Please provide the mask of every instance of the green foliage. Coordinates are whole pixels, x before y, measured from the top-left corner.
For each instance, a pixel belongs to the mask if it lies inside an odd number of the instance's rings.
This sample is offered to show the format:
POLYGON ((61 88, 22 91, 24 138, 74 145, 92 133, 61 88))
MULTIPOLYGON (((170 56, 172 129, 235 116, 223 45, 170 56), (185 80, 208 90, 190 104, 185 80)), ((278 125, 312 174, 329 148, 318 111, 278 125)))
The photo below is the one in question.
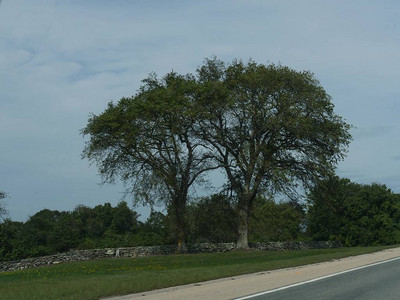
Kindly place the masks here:
POLYGON ((0 260, 11 260, 15 258, 12 253, 14 252, 15 245, 15 241, 19 235, 19 233, 23 224, 22 222, 17 222, 9 220, 11 219, 6 219, 4 222, 0 223, 0 260))
POLYGON ((116 208, 114 208, 113 219, 112 218, 111 228, 118 234, 125 234, 129 232, 130 231, 136 231, 138 226, 137 221, 137 217, 138 217, 137 213, 130 210, 125 201, 123 201, 118 204, 116 208))
MULTIPOLYGON (((175 242, 176 230, 173 211, 166 215, 153 210, 145 222, 138 221, 139 215, 128 207, 127 202, 121 202, 114 208, 108 203, 91 208, 80 204, 71 212, 62 212, 45 209, 31 216, 26 223, 14 222, 8 219, 0 224, 0 260, 12 260, 45 255, 67 251, 71 249, 86 249, 116 247, 146 246, 171 244, 175 242)), ((188 206, 186 217, 189 225, 188 234, 189 243, 212 242, 233 242, 237 237, 237 218, 234 205, 228 197, 222 194, 215 194, 209 197, 202 197, 188 206)), ((288 240, 294 240, 298 237, 299 225, 301 221, 301 208, 293 204, 277 204, 264 200, 258 200, 253 213, 250 218, 251 230, 251 241, 288 240), (274 215, 270 216, 270 210, 274 215)))
POLYGON ((324 177, 332 173, 337 162, 343 158, 351 137, 349 133, 350 126, 334 113, 330 97, 311 72, 299 72, 284 66, 258 64, 251 60, 247 64, 235 59, 230 65, 215 58, 206 60, 196 73, 184 76, 171 72, 159 80, 154 73, 148 77, 137 94, 130 98, 122 98, 117 104, 111 103, 100 116, 92 115, 82 133, 90 137, 83 152, 83 156, 96 163, 105 182, 112 182, 118 178, 132 186, 135 199, 152 203, 153 199, 162 199, 172 214, 178 245, 184 244, 187 225, 185 217, 188 191, 195 182, 200 183, 202 174, 212 169, 221 168, 226 172, 229 187, 237 194, 239 245, 247 247, 247 223, 256 196, 266 190, 274 192, 293 193, 300 182, 307 187, 317 178, 324 177))
MULTIPOLYGON (((186 228, 185 216, 186 204, 189 190, 194 183, 198 182, 204 172, 214 168, 210 163, 210 158, 204 152, 203 142, 194 135, 193 130, 195 118, 194 97, 196 90, 196 82, 192 76, 182 76, 172 72, 160 80, 153 74, 143 81, 143 85, 136 95, 130 98, 122 98, 117 104, 109 103, 108 107, 100 116, 93 115, 88 121, 88 125, 81 132, 90 137, 83 152, 83 157, 88 158, 90 162, 96 163, 103 178, 104 182, 112 182, 117 179, 121 180, 128 185, 128 192, 132 193, 136 202, 143 202, 152 205, 155 199, 162 200, 174 215, 177 242, 182 251, 186 250, 185 242, 186 228)), ((115 224, 117 232, 123 230, 115 224)))
MULTIPOLYGON (((30 217, 28 221, 23 223, 6 220, 0 224, 0 260, 9 260, 46 255, 71 249, 78 248, 82 249, 160 244, 164 243, 164 234, 159 230, 155 233, 144 234, 148 229, 142 230, 142 226, 148 228, 147 222, 143 224, 137 220, 139 215, 134 211, 130 210, 126 202, 121 202, 114 208, 108 203, 91 208, 81 205, 77 206, 72 212, 62 212, 45 209, 30 217)), ((153 227, 160 226, 154 218, 151 221, 153 227)))
POLYGON ((268 65, 258 64, 251 60, 247 63, 235 60, 229 66, 215 58, 206 60, 204 65, 198 71, 198 78, 200 85, 198 97, 202 115, 199 119, 201 137, 211 145, 215 159, 225 171, 229 186, 236 194, 238 201, 238 247, 247 249, 247 226, 253 203, 257 196, 265 191, 294 194, 300 182, 307 188, 317 178, 326 177, 332 173, 338 161, 343 158, 351 138, 349 131, 350 127, 340 116, 334 113, 330 97, 311 72, 299 72, 284 66, 272 64, 268 65))
MULTIPOLYGON (((276 204, 256 197, 277 192, 293 195, 301 182, 306 189, 318 179, 327 177, 332 174, 337 162, 343 158, 351 138, 348 124, 334 112, 330 97, 312 73, 296 71, 284 66, 258 64, 251 60, 246 63, 236 60, 228 64, 213 58, 205 61, 196 74, 180 75, 172 72, 159 79, 153 74, 143 81, 143 85, 134 96, 120 99, 117 103, 110 103, 103 113, 91 116, 81 133, 88 138, 82 156, 97 165, 104 183, 120 180, 126 184, 128 193, 133 193, 134 201, 152 205, 158 200, 164 204, 168 212, 167 216, 154 212, 144 224, 138 221, 137 213, 129 209, 125 201, 114 208, 107 204, 91 208, 81 205, 72 212, 63 212, 44 210, 31 217, 2 249, 3 257, 35 256, 75 248, 161 244, 173 240, 178 243, 178 251, 186 251, 186 233, 192 241, 231 241, 238 236, 238 248, 248 248, 248 224, 250 219, 251 240, 293 240, 298 238, 303 216, 302 207, 294 203, 276 204), (201 199, 187 208, 188 196, 193 186, 204 182, 206 172, 218 168, 224 170, 228 181, 225 186, 234 193, 235 207, 221 194, 201 199)), ((359 219, 361 226, 347 221, 332 221, 332 228, 346 227, 346 242, 357 243, 368 235, 367 241, 376 238, 369 233, 359 234, 366 228, 364 223, 371 223, 365 212, 361 212, 357 209, 345 208, 354 213, 364 213, 359 219)), ((392 219, 397 219, 397 211, 391 215, 374 215, 374 225, 394 229, 392 219)), ((321 211, 327 215, 331 212, 316 207, 311 226, 317 235, 325 236, 330 230, 318 232, 313 224, 321 211)), ((13 227, 7 223, 4 235, 13 227)), ((393 240, 395 236, 389 234, 384 240, 393 240)), ((6 195, 0 191, 0 199, 6 195)))
POLYGON ((334 177, 329 180, 321 182, 309 195, 310 206, 308 216, 308 233, 316 240, 323 240, 332 239, 339 240, 350 246, 359 245, 364 245, 395 244, 400 242, 400 195, 394 193, 384 185, 374 183, 369 185, 363 185, 354 183, 347 179, 342 179, 334 177))
POLYGON ((204 197, 193 203, 188 208, 188 216, 190 229, 189 238, 190 242, 194 243, 207 242, 218 243, 235 241, 237 237, 237 217, 233 206, 229 198, 222 194, 215 194, 209 197, 204 197))
POLYGON ((305 211, 303 206, 294 202, 289 202, 275 203, 275 201, 260 197, 256 199, 249 221, 249 240, 253 242, 287 241, 294 241, 302 238, 305 215, 305 211))
POLYGON ((140 230, 137 234, 137 239, 139 244, 148 246, 155 245, 172 244, 175 240, 169 235, 170 231, 169 227, 170 227, 168 220, 168 216, 166 216, 160 212, 152 211, 149 216, 145 223, 141 225, 140 230))
POLYGON ((81 238, 81 230, 79 227, 79 221, 74 218, 72 213, 68 212, 61 212, 59 218, 55 222, 53 230, 50 235, 50 239, 49 243, 53 246, 54 251, 59 252, 64 252, 77 247, 79 239, 81 238))

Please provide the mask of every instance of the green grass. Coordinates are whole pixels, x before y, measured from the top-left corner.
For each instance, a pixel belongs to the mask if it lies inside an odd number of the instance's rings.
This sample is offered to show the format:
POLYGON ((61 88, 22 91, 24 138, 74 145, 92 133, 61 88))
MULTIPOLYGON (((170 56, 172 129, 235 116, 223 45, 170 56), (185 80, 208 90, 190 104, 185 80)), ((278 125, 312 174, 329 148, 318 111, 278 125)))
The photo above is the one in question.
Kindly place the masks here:
POLYGON ((123 258, 96 260, 84 262, 70 263, 12 272, 0 273, 0 299, 97 299, 101 297, 141 292, 149 290, 237 275, 320 262, 355 255, 373 252, 389 248, 388 246, 376 246, 333 249, 259 252, 254 251, 187 255, 156 256, 139 258, 123 258))

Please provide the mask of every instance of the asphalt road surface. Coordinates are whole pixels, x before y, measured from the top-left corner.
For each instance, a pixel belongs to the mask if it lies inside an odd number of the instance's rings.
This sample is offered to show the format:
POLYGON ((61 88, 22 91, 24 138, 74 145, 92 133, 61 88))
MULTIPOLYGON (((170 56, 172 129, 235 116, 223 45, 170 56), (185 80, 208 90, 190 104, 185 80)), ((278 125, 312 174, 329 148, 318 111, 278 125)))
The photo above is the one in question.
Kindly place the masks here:
POLYGON ((344 299, 361 299, 365 300, 374 299, 400 299, 400 259, 396 259, 390 261, 366 267, 327 278, 287 288, 280 289, 277 291, 270 291, 265 294, 259 296, 239 298, 240 299, 264 300, 293 299, 344 299))
POLYGON ((372 253, 303 266, 260 272, 179 286, 117 297, 107 298, 109 300, 177 300, 252 299, 308 299, 400 299, 400 247, 372 253), (253 297, 258 293, 258 298, 253 297), (295 287, 287 288, 294 285, 295 287))

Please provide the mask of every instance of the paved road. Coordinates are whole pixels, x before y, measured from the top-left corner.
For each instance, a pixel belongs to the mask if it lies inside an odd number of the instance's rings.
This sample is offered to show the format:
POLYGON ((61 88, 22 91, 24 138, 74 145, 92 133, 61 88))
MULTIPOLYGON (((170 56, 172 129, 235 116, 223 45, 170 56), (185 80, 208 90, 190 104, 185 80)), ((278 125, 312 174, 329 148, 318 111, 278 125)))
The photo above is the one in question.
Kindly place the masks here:
POLYGON ((247 299, 256 300, 300 299, 350 299, 354 300, 359 299, 367 300, 371 299, 400 299, 400 259, 390 261, 348 272, 342 274, 281 290, 250 298, 246 297, 247 299))
MULTIPOLYGON (((275 270, 214 280, 140 293, 110 298, 108 300, 160 300, 187 300, 233 299, 250 295, 312 280, 356 268, 392 259, 400 258, 400 247, 377 252, 299 267, 275 270)), ((347 299, 342 296, 346 295, 356 299, 400 299, 400 291, 397 287, 400 283, 400 262, 386 263, 376 269, 372 267, 365 268, 365 276, 361 279, 357 279, 358 271, 349 272, 342 281, 331 283, 322 279, 321 283, 325 284, 318 293, 312 284, 306 288, 306 293, 315 290, 312 294, 301 295, 297 288, 292 295, 277 294, 264 299, 347 299), (335 294, 326 287, 340 287, 339 294, 335 294), (362 283, 367 282, 367 287, 357 287, 362 283)))

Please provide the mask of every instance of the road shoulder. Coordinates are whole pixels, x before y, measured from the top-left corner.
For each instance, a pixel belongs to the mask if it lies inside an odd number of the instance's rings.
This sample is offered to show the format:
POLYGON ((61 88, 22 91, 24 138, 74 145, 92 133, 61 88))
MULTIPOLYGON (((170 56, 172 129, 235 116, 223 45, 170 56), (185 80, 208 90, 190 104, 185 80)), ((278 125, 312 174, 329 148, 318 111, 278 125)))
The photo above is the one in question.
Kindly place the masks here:
POLYGON ((320 263, 302 266, 255 273, 225 278, 198 283, 179 286, 140 293, 106 299, 110 300, 132 300, 140 298, 144 300, 157 299, 171 300, 180 299, 230 299, 242 297, 281 287, 298 283, 344 271, 378 262, 400 257, 400 247, 398 248, 392 248, 377 252, 328 261, 320 263))

